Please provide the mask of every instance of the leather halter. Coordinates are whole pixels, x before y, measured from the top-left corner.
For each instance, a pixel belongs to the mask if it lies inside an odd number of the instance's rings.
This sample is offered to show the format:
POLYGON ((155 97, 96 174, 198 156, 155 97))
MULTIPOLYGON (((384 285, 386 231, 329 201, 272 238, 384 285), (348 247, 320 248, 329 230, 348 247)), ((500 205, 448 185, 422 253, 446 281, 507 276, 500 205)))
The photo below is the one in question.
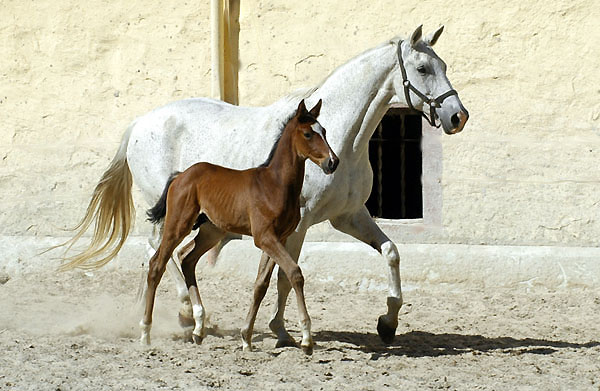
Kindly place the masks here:
POLYGON ((436 125, 436 118, 439 118, 435 110, 440 107, 444 100, 449 97, 458 94, 456 90, 452 89, 442 94, 436 98, 431 98, 421 92, 408 80, 406 70, 403 62, 401 45, 403 41, 401 39, 398 43, 398 57, 400 68, 402 74, 404 91, 406 102, 411 110, 416 110, 411 101, 410 96, 410 91, 411 91, 421 98, 430 108, 430 114, 428 118, 423 111, 419 111, 429 124, 434 127, 439 128, 442 124, 436 125))

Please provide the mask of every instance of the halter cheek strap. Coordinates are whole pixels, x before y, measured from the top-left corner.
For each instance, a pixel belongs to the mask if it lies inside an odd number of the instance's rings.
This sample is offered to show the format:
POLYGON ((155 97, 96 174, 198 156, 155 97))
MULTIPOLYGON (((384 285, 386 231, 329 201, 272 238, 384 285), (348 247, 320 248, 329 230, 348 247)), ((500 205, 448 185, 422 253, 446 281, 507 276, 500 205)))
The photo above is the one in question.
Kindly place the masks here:
POLYGON ((441 124, 436 125, 436 120, 437 116, 436 109, 440 107, 444 100, 449 97, 458 94, 456 90, 452 89, 442 94, 436 98, 431 98, 419 91, 408 79, 402 56, 401 45, 403 41, 401 39, 398 43, 398 56, 399 64, 403 80, 403 86, 405 99, 410 109, 416 110, 412 103, 410 96, 411 91, 424 101, 423 102, 430 106, 430 114, 428 118, 424 112, 420 111, 421 114, 431 126, 439 128, 441 124))

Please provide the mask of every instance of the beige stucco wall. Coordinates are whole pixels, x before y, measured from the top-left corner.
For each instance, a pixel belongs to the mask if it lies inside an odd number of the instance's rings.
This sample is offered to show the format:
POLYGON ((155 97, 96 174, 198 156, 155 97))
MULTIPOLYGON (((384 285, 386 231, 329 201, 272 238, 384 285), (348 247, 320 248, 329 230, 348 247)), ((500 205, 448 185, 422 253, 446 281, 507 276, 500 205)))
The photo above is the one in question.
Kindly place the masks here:
MULTIPOLYGON (((3 205, 0 220, 0 234, 9 235, 29 234, 65 235, 60 229, 73 226, 82 216, 94 186, 114 155, 124 130, 135 117, 170 101, 186 97, 206 95, 210 92, 210 29, 208 5, 191 2, 105 1, 42 1, 30 2, 2 0, 0 15, 0 119, 0 201, 3 205)), ((140 222, 145 205, 138 208, 140 222)), ((139 223, 137 229, 146 230, 145 224, 139 223)))
MULTIPOLYGON (((272 1, 242 1, 240 15, 240 54, 239 94, 241 105, 265 105, 294 89, 319 83, 331 70, 355 55, 398 34, 408 35, 421 22, 427 32, 444 23, 446 29, 435 49, 448 64, 448 76, 472 116, 463 134, 443 137, 443 233, 438 240, 456 243, 599 245, 600 230, 600 71, 600 26, 600 12, 594 0, 541 2, 499 1, 412 2, 382 1, 334 0, 318 2, 272 1)), ((208 2, 89 1, 85 4, 72 0, 24 2, 2 0, 0 15, 0 164, 0 235, 63 235, 59 229, 74 225, 83 213, 94 185, 114 154, 124 129, 133 118, 169 101, 190 96, 202 96, 210 94, 210 31, 208 2)), ((137 234, 150 228, 142 221, 145 205, 138 204, 137 234)))

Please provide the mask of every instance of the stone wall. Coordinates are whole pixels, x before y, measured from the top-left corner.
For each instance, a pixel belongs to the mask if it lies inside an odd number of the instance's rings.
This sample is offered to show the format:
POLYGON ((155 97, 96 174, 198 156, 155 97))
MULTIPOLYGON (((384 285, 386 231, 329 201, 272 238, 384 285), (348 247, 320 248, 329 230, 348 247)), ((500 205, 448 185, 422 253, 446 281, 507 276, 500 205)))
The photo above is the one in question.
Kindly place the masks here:
MULTIPOLYGON (((354 0, 313 2, 261 1, 241 2, 239 47, 239 96, 241 105, 265 105, 298 87, 315 85, 349 58, 394 36, 410 34, 420 23, 428 33, 444 23, 446 28, 435 49, 447 63, 449 77, 472 117, 460 135, 443 136, 443 234, 439 240, 452 243, 597 246, 600 235, 600 73, 598 69, 600 54, 600 12, 594 0, 548 2, 511 0, 478 2, 458 0, 449 5, 441 0, 416 3, 378 0, 365 7, 365 1, 354 0)), ((210 94, 210 40, 209 7, 207 2, 88 1, 84 7, 74 0, 3 1, 0 19, 0 201, 0 235, 65 235, 62 229, 74 225, 82 215, 95 184, 116 151, 122 133, 133 118, 171 100, 210 94)), ((138 196, 136 233, 145 233, 149 227, 143 220, 144 202, 138 196)))

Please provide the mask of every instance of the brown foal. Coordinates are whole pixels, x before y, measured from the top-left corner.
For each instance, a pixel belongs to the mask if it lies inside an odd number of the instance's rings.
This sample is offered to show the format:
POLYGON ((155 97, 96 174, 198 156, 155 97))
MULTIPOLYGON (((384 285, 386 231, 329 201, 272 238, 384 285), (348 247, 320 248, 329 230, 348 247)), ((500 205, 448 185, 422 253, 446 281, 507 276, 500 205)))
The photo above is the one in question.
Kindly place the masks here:
POLYGON ((321 100, 309 112, 301 101, 294 116, 288 121, 267 162, 259 167, 243 170, 235 170, 203 162, 195 164, 182 173, 173 175, 167 184, 160 200, 148 213, 151 221, 158 223, 164 218, 164 228, 159 248, 150 261, 146 296, 145 313, 140 324, 142 331, 141 342, 148 344, 156 289, 173 251, 193 229, 198 228, 198 232, 193 241, 194 247, 184 258, 181 265, 192 304, 195 323, 191 338, 200 344, 204 336, 204 313, 195 275, 195 267, 201 255, 218 243, 229 232, 253 236, 255 245, 263 251, 251 306, 242 331, 244 349, 251 349, 251 337, 257 312, 268 287, 271 274, 276 263, 290 280, 297 297, 303 335, 301 346, 306 353, 311 353, 313 346, 310 318, 306 307, 303 289, 304 279, 300 268, 289 255, 284 246, 287 238, 294 230, 300 220, 300 198, 307 158, 321 167, 326 174, 331 174, 337 167, 339 160, 328 144, 325 135, 325 130, 317 121, 321 105, 321 100))

